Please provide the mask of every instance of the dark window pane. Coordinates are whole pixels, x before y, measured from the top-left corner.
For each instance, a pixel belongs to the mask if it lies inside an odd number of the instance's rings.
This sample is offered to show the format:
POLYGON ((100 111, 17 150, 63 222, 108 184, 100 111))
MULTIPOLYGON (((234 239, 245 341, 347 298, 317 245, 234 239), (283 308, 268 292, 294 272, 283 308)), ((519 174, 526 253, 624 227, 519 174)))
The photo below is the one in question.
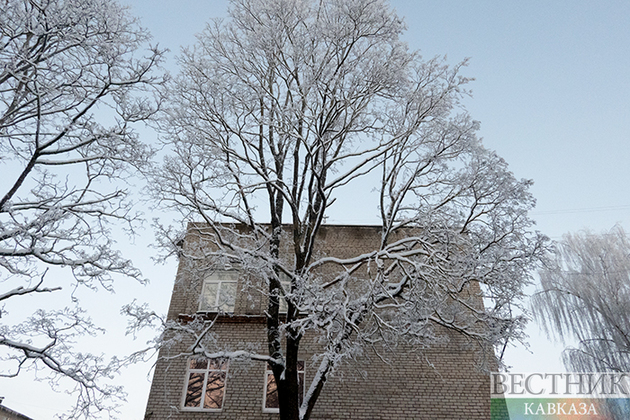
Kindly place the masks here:
POLYGON ((305 387, 304 381, 303 362, 302 363, 302 371, 298 373, 298 395, 299 405, 301 405, 303 401, 304 391, 304 385, 305 387))
POLYGON ((210 359, 209 362, 209 369, 212 370, 227 370, 228 364, 229 359, 210 359))
POLYGON ((206 359, 191 359, 190 362, 190 369, 201 369, 205 370, 207 367, 208 363, 206 359))
POLYGON ((201 373, 191 373, 188 381, 185 401, 184 406, 187 407, 200 407, 201 398, 203 386, 204 379, 205 375, 201 373))
MULTIPOLYGON (((279 400, 277 388, 273 374, 271 371, 271 367, 269 363, 267 363, 267 376, 266 393, 265 408, 279 408, 279 400)), ((305 386, 304 369, 305 364, 304 361, 298 361, 297 365, 298 369, 298 394, 299 404, 301 405, 303 401, 304 391, 305 386)))
POLYGON ((206 387, 206 392, 204 402, 204 408, 215 409, 220 409, 222 406, 225 387, 225 382, 226 374, 223 372, 214 372, 210 371, 208 375, 208 379, 206 387))
POLYGON ((221 409, 223 404, 229 359, 199 359, 190 359, 188 363, 189 370, 197 370, 197 372, 189 372, 184 401, 184 407, 208 409, 221 409))
POLYGON ((268 373, 267 376, 266 397, 265 408, 279 408, 279 404, 277 388, 273 374, 274 373, 268 373))

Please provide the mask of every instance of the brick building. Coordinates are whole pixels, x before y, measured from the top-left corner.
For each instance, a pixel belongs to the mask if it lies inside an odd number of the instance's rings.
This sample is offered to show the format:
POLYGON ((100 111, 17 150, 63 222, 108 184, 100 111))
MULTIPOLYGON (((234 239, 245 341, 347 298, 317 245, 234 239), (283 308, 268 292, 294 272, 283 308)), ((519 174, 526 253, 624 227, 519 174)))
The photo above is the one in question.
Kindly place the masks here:
MULTIPOLYGON (((490 419, 490 390, 489 375, 476 368, 481 357, 477 347, 458 333, 445 331, 444 340, 425 349, 412 348, 401 344, 384 359, 372 350, 367 350, 342 365, 326 382, 312 415, 311 419, 490 419)), ((156 367, 144 419, 278 419, 274 377, 264 362, 248 360, 232 360, 226 361, 198 359, 181 356, 192 343, 184 340, 162 348, 156 367)), ((264 313, 268 297, 253 286, 257 283, 233 268, 221 269, 203 263, 203 258, 190 258, 182 256, 167 317, 184 325, 197 315, 209 320, 216 319, 213 331, 218 342, 229 351, 245 347, 264 353, 266 348, 266 320, 264 313)), ((318 252, 346 258, 375 248, 380 237, 380 226, 322 226, 318 239, 320 244, 318 252)), ((316 370, 313 358, 321 347, 313 333, 304 337, 300 349, 299 380, 307 387, 316 370)), ((190 229, 184 244, 185 255, 195 255, 193 248, 204 249, 190 229)), ((476 304, 481 305, 481 298, 475 293, 476 304)))
POLYGON ((27 416, 13 410, 3 405, 4 398, 0 396, 0 420, 34 420, 27 416))

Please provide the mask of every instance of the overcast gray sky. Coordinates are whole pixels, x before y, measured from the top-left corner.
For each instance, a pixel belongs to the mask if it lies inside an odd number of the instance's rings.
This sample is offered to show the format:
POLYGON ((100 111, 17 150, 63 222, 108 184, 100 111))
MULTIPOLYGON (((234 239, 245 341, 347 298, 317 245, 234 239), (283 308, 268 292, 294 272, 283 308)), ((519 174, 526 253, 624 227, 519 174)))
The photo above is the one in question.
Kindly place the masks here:
MULTIPOLYGON (((556 239, 566 232, 587 228, 600 232, 618 223, 630 230, 630 200, 627 191, 630 174, 630 60, 630 1, 545 0, 459 0, 397 1, 390 2, 406 20, 409 29, 405 36, 412 49, 419 49, 424 57, 445 55, 452 65, 470 56, 470 63, 463 74, 477 79, 470 84, 474 97, 465 103, 472 116, 481 122, 480 134, 486 145, 504 157, 518 178, 534 179, 532 191, 539 202, 534 216, 541 231, 556 239)), ((225 16, 227 1, 178 0, 129 0, 133 12, 154 35, 154 41, 173 50, 166 67, 176 72, 174 57, 181 45, 191 45, 209 18, 225 16)), ((174 262, 165 267, 154 267, 149 258, 153 251, 146 246, 153 237, 148 229, 134 246, 127 248, 152 283, 145 288, 134 285, 119 284, 116 297, 104 293, 87 297, 95 300, 95 315, 110 319, 113 325, 123 326, 125 321, 118 313, 118 307, 134 297, 151 302, 159 312, 166 312, 174 277, 174 262)), ((65 410, 70 401, 62 395, 51 395, 46 385, 33 384, 31 375, 14 379, 0 379, 0 392, 7 406, 40 420, 52 419, 54 414, 65 410)), ((506 361, 517 371, 557 371, 563 369, 559 359, 559 346, 554 346, 531 325, 531 353, 512 349, 506 361)), ((142 419, 150 385, 146 376, 151 366, 144 365, 122 373, 120 381, 131 395, 120 416, 125 419, 142 419)), ((336 215, 328 221, 339 223, 374 223, 373 214, 349 211, 347 215, 336 215)), ((142 340, 134 344, 123 340, 120 334, 99 340, 104 352, 143 345, 142 340)))

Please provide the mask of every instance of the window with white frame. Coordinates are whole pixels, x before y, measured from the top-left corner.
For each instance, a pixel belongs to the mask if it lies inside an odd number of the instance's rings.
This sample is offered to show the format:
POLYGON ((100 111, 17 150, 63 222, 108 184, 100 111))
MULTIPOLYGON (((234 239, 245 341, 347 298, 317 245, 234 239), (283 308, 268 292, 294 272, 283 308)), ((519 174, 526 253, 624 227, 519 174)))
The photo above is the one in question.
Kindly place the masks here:
POLYGON ((223 270, 213 272, 205 278, 202 289, 199 308, 199 312, 221 312, 230 313, 234 312, 236 296, 238 276, 238 272, 234 270, 223 270))
MULTIPOLYGON (((271 366, 267 363, 266 367, 263 400, 263 412, 274 413, 279 412, 279 400, 277 387, 271 366)), ((305 366, 304 361, 298 361, 297 365, 298 373, 298 392, 299 404, 302 404, 304 393, 304 382, 305 366)))
POLYGON ((222 409, 225 393, 228 365, 229 361, 226 359, 205 359, 189 359, 185 386, 182 405, 184 409, 190 410, 209 411, 217 411, 222 409))
MULTIPOLYGON (((291 281, 289 278, 286 274, 282 273, 280 276, 280 285, 281 283, 283 290, 284 288, 284 293, 291 293, 291 281)), ((289 306, 287 303, 287 301, 284 296, 280 296, 280 305, 279 312, 283 314, 286 314, 288 310, 289 306)))
MULTIPOLYGON (((280 273, 279 278, 280 278, 280 282, 285 294, 290 293, 291 289, 291 282, 289 277, 285 273, 280 273)), ((283 295, 278 295, 279 307, 279 313, 283 313, 286 314, 288 310, 288 305, 286 300, 283 295)))

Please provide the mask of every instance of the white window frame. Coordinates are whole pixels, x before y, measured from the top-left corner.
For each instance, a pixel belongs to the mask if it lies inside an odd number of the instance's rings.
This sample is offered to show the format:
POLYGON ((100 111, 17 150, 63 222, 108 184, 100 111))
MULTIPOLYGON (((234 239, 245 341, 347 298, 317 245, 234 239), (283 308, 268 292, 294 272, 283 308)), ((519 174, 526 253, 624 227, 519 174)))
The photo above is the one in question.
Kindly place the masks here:
MULTIPOLYGON (((280 278, 280 282, 285 294, 291 293, 291 280, 283 273, 281 273, 280 278)), ((288 311, 288 304, 284 295, 278 296, 279 306, 279 313, 286 314, 288 311)))
POLYGON ((234 270, 217 270, 208 275, 203 282, 199 303, 198 312, 216 312, 233 313, 235 309, 238 286, 238 271, 234 270), (225 311, 220 308, 226 304, 220 302, 222 288, 229 284, 234 286, 233 301, 227 307, 225 311), (211 284, 217 284, 217 289, 216 294, 214 297, 214 304, 206 306, 205 293, 206 295, 206 288, 211 284))
MULTIPOLYGON (((267 362, 265 365, 265 372, 263 386, 263 390, 262 413, 279 413, 279 408, 274 408, 266 407, 267 403, 267 389, 269 378, 273 378, 273 372, 270 367, 270 366, 267 362)), ((299 359, 298 364, 298 385, 301 378, 302 384, 302 401, 305 393, 305 362, 299 359), (299 368, 301 363, 301 369, 299 368)), ((274 380, 275 383, 275 377, 274 380)))
MULTIPOLYGON (((281 272, 279 275, 280 282, 284 293, 278 296, 279 308, 279 314, 286 314, 288 311, 288 304, 286 301, 285 294, 291 293, 291 281, 289 277, 285 274, 281 272)), ((271 297, 269 294, 268 298, 270 299, 271 297)))
POLYGON ((182 392, 181 406, 183 411, 208 412, 222 412, 225 401, 225 397, 227 392, 227 384, 229 364, 229 360, 213 359, 199 359, 191 358, 187 360, 186 375, 184 379, 183 394, 182 392), (206 390, 207 392, 208 376, 212 373, 216 373, 218 372, 224 375, 222 398, 221 403, 219 408, 207 408, 203 407, 205 400, 206 390), (203 384, 200 399, 200 406, 196 407, 186 406, 186 402, 190 381, 191 374, 203 374, 203 384), (198 368, 190 366, 196 360, 205 360, 206 364, 206 368, 198 368), (212 361, 216 361, 220 364, 218 368, 213 367, 212 361))

